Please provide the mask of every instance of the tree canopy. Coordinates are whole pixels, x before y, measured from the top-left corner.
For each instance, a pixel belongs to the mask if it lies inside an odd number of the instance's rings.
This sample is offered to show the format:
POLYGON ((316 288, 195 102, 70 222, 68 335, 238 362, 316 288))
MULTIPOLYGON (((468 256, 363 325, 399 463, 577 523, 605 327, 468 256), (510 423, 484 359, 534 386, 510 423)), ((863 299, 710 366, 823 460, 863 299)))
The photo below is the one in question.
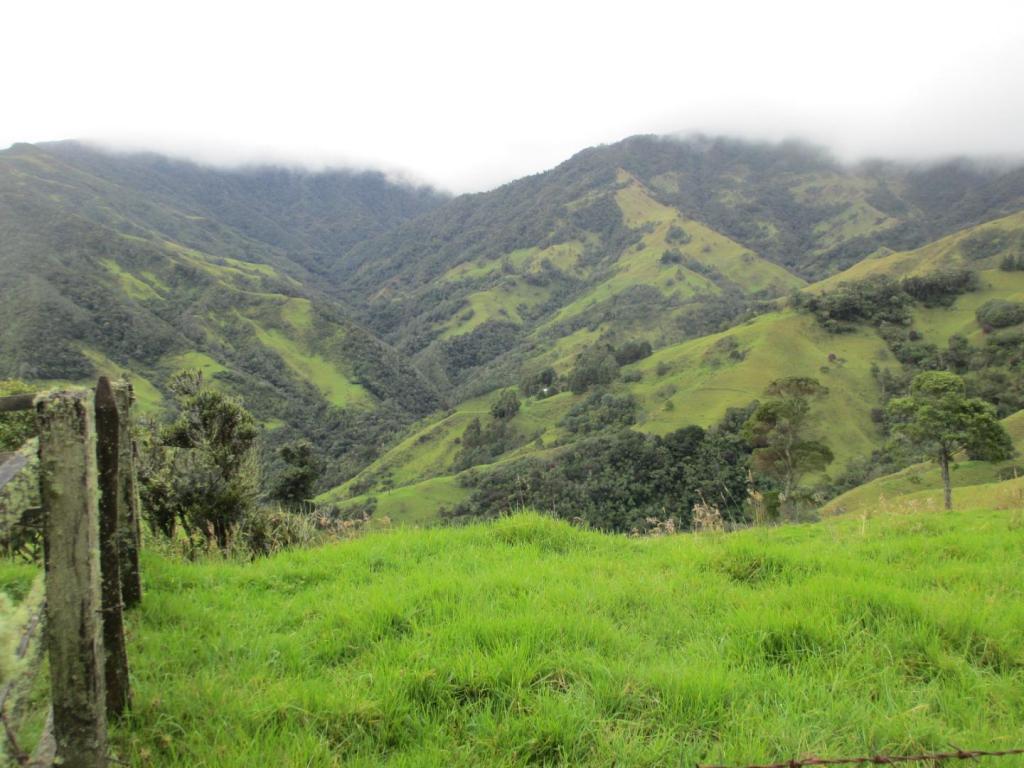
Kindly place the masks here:
POLYGON ((804 473, 823 470, 834 458, 828 446, 810 437, 810 400, 827 395, 828 389, 813 378, 793 377, 773 381, 765 391, 772 399, 759 404, 744 425, 743 435, 753 447, 752 464, 753 468, 777 481, 783 498, 790 498, 804 473))
POLYGON ((909 395, 891 400, 886 411, 894 437, 907 442, 935 458, 941 467, 946 509, 952 509, 952 494, 949 465, 958 452, 966 450, 970 458, 991 461, 1005 460, 1013 455, 1012 440, 997 418, 995 407, 979 398, 967 398, 964 380, 954 373, 932 371, 918 374, 912 382, 909 395))

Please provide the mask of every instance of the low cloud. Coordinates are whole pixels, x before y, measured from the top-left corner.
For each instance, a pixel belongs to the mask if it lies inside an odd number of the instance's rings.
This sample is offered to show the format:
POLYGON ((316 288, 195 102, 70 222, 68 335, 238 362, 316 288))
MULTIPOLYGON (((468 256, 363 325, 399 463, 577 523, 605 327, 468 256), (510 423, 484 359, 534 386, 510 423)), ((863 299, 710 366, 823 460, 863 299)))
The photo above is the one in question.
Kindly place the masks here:
POLYGON ((34 29, 45 21, 48 38, 45 57, 33 35, 11 35, 0 52, 0 66, 8 73, 0 145, 80 137, 121 149, 149 149, 221 165, 271 163, 309 167, 370 167, 458 192, 480 190, 551 167, 582 148, 639 133, 701 132, 771 140, 797 137, 830 147, 845 161, 878 156, 921 161, 952 156, 1021 157, 1024 149, 1024 3, 1006 0, 977 0, 971 3, 866 0, 856 5, 798 1, 670 4, 639 0, 624 11, 583 2, 491 4, 445 1, 434 4, 350 4, 329 8, 304 0, 273 8, 186 0, 173 4, 103 3, 101 8, 61 1, 45 7, 17 4, 4 12, 10 29, 34 29))

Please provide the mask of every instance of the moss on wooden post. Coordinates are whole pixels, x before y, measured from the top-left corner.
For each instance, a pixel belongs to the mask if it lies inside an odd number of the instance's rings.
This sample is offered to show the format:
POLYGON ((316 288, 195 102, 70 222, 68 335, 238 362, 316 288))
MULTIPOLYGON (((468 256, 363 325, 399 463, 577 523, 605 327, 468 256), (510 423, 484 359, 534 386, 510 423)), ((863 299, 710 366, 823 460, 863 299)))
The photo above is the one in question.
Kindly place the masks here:
POLYGON ((107 717, 117 717, 128 708, 130 701, 128 669, 123 625, 119 541, 123 527, 123 515, 119 509, 121 501, 119 461, 119 414, 110 380, 102 376, 98 381, 95 398, 95 413, 99 491, 99 512, 101 583, 103 626, 103 639, 105 654, 106 706, 107 717))
POLYGON ((120 557, 121 594, 124 607, 129 609, 140 603, 142 595, 139 555, 141 546, 140 507, 136 468, 136 450, 132 427, 131 408, 135 398, 129 382, 119 381, 112 384, 119 416, 118 468, 119 498, 118 544, 120 557))
POLYGON ((93 406, 88 391, 57 392, 40 398, 37 405, 41 494, 44 511, 44 546, 47 601, 47 643, 50 667, 54 733, 59 761, 67 768, 93 768, 106 765, 107 740, 104 659, 101 631, 96 452, 93 406))

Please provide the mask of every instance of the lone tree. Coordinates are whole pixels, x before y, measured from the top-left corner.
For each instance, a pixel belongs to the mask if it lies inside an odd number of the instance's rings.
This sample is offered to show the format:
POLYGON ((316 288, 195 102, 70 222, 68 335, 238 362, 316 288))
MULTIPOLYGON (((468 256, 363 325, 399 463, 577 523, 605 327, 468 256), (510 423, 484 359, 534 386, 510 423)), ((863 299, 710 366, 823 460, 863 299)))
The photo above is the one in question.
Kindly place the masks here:
POLYGON ((491 405, 490 412, 494 419, 505 421, 514 418, 520 409, 520 402, 514 389, 509 388, 502 391, 499 396, 491 405))
POLYGON ((1012 440, 997 418, 995 407, 979 398, 967 398, 964 382, 959 376, 946 372, 926 372, 915 376, 908 396, 892 400, 886 410, 893 436, 908 442, 934 457, 941 469, 945 508, 952 509, 952 493, 949 464, 958 452, 966 450, 970 458, 988 461, 1000 461, 1013 456, 1012 440))
POLYGON ((307 440, 297 440, 281 446, 277 452, 285 467, 273 481, 270 496, 283 504, 294 506, 300 505, 312 496, 315 485, 321 471, 321 464, 311 443, 307 440))
POLYGON ((176 517, 191 538, 197 534, 223 548, 228 546, 231 533, 242 519, 254 509, 259 494, 260 476, 254 444, 259 433, 256 422, 238 399, 207 387, 200 370, 186 370, 175 375, 169 384, 178 411, 177 418, 147 437, 150 448, 140 467, 141 494, 153 526, 172 536, 176 517))
POLYGON ((743 436, 753 448, 751 459, 754 469, 778 481, 783 500, 789 498, 805 473, 823 470, 834 459, 829 447, 809 437, 810 399, 823 397, 829 390, 813 378, 793 377, 772 381, 765 393, 772 398, 757 406, 743 427, 743 436))

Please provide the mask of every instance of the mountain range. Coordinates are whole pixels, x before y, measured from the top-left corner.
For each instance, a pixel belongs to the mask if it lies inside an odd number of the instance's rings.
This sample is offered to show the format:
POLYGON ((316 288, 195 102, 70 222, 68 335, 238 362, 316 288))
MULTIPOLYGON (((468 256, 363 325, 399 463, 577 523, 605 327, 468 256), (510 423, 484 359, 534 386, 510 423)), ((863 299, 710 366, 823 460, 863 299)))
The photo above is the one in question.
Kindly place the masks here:
POLYGON ((262 423, 267 446, 297 437, 310 438, 325 460, 321 499, 348 506, 376 502, 398 519, 425 520, 473 495, 473 475, 526 459, 550 457, 579 439, 578 421, 631 402, 628 427, 661 436, 688 425, 707 427, 762 396, 769 381, 791 375, 817 376, 829 392, 816 406, 840 474, 872 454, 885 440, 877 415, 885 399, 885 381, 948 354, 954 336, 979 354, 997 341, 1011 351, 979 368, 964 364, 970 385, 1011 416, 1019 407, 1018 323, 993 329, 978 320, 978 310, 991 301, 1024 301, 1024 221, 1024 166, 992 166, 964 159, 921 166, 881 160, 844 166, 823 150, 797 143, 761 144, 728 139, 639 136, 580 152, 555 168, 482 193, 457 196, 391 181, 383 173, 262 168, 219 169, 150 154, 111 154, 74 142, 14 146, 0 154, 0 376, 41 383, 88 380, 99 373, 130 373, 143 409, 156 414, 167 407, 167 380, 177 369, 198 367, 216 386, 239 395, 262 423), (867 316, 823 319, 823 301, 851 284, 874 285, 886 277, 902 286, 912 305, 898 333, 867 316), (603 391, 613 399, 594 406, 569 380, 586 356, 615 367, 603 391), (499 422, 504 431, 476 454, 465 450, 466 430, 499 422), (518 386, 522 404, 508 420, 491 415, 497 393, 518 386))

